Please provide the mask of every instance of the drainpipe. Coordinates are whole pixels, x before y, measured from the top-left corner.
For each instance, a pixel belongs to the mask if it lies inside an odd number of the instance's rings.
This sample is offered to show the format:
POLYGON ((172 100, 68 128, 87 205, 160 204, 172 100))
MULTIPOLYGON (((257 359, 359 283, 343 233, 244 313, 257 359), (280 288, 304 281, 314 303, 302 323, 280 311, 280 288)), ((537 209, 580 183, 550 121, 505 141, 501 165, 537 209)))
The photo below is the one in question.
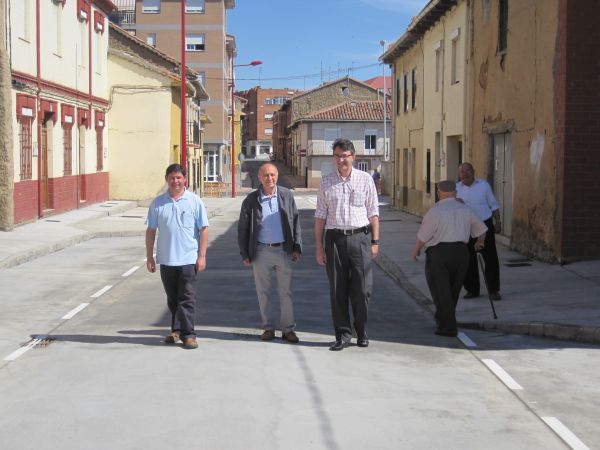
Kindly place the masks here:
POLYGON ((37 86, 36 93, 37 100, 36 98, 37 136, 37 173, 38 206, 38 219, 43 217, 42 173, 41 138, 41 129, 43 117, 40 117, 41 102, 40 98, 41 86, 41 63, 40 40, 40 0, 36 0, 36 67, 36 82, 37 86))

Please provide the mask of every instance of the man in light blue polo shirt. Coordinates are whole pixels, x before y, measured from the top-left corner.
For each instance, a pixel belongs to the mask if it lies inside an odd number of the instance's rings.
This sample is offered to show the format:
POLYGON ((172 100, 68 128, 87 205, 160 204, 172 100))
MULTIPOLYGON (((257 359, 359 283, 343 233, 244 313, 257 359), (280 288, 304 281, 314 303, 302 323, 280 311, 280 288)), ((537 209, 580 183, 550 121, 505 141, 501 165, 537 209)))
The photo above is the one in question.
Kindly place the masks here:
POLYGON ((167 168, 165 177, 168 187, 167 192, 155 198, 148 209, 146 237, 147 269, 153 273, 156 269, 156 263, 160 264, 160 274, 167 297, 167 304, 171 314, 171 332, 165 339, 165 343, 175 343, 181 338, 184 348, 193 349, 198 346, 194 329, 195 305, 196 300, 195 285, 196 274, 205 269, 208 234, 208 220, 205 207, 201 199, 193 193, 186 190, 186 169, 179 164, 172 164, 167 168), (155 262, 153 254, 157 228, 159 230, 155 262))

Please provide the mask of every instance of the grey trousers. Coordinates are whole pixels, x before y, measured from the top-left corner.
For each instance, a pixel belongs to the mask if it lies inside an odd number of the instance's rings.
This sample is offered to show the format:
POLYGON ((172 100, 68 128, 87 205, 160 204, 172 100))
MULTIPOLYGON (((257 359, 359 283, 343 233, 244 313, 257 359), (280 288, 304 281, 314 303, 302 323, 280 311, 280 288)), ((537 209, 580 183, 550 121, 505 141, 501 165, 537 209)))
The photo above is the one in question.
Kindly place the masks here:
POLYGON ((292 262, 290 256, 284 252, 281 247, 270 247, 262 245, 258 245, 255 257, 252 263, 256 289, 261 316, 262 325, 262 329, 267 330, 273 330, 277 328, 273 315, 273 305, 271 301, 271 294, 272 276, 275 272, 277 280, 277 292, 279 297, 280 309, 280 316, 279 327, 283 333, 295 330, 295 323, 292 298, 292 262))

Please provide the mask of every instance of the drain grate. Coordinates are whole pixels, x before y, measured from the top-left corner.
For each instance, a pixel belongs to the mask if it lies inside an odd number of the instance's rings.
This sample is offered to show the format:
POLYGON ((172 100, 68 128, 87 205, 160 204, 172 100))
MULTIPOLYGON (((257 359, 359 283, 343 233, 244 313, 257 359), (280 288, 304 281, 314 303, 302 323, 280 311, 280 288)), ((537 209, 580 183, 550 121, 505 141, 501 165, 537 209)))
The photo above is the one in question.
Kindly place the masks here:
POLYGON ((533 265, 531 263, 523 262, 521 263, 505 263, 504 265, 507 267, 524 267, 533 265))
POLYGON ((119 217, 128 218, 144 218, 144 216, 130 215, 122 215, 119 217))

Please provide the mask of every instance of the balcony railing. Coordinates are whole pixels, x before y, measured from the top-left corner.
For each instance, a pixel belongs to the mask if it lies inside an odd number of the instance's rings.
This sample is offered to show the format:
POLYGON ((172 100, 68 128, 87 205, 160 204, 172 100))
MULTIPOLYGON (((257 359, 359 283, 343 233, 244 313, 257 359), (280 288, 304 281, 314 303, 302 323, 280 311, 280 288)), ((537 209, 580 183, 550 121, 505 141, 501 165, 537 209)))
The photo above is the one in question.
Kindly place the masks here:
POLYGON ((135 25, 135 10, 120 10, 114 12, 110 14, 109 19, 112 22, 122 27, 130 26, 135 25))

